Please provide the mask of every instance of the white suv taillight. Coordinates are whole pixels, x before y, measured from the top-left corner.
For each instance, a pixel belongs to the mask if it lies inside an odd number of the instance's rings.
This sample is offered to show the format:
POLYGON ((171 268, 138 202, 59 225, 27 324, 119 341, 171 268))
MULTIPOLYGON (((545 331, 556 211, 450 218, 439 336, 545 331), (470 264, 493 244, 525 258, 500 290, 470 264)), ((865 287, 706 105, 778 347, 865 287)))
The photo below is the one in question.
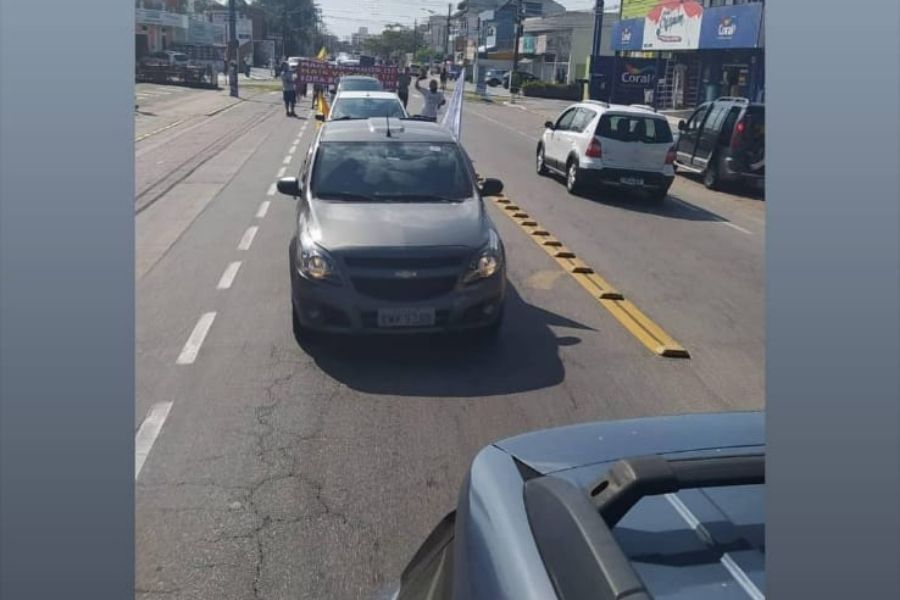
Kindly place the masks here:
POLYGON ((594 158, 602 158, 602 149, 600 143, 595 136, 591 141, 585 153, 587 157, 594 158))
POLYGON ((673 165, 675 161, 676 157, 676 150, 674 145, 668 151, 665 160, 665 165, 673 165))

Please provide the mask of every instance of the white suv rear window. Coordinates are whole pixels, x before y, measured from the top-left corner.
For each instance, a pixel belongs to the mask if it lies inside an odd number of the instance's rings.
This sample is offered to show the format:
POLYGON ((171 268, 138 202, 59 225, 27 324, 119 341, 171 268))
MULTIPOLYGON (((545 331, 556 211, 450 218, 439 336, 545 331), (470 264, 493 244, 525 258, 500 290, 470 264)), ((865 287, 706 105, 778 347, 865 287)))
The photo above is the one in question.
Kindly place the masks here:
POLYGON ((619 141, 653 143, 671 143, 673 139, 672 133, 667 121, 663 119, 633 115, 614 115, 604 114, 600 119, 597 129, 597 135, 602 137, 619 141))

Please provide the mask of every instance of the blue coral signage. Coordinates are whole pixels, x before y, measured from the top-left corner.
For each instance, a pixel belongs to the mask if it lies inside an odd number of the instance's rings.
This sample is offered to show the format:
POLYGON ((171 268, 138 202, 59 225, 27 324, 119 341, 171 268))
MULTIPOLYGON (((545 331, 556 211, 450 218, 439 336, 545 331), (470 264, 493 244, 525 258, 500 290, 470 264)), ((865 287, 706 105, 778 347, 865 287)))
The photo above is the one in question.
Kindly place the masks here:
POLYGON ((644 18, 636 18, 617 21, 614 25, 613 32, 612 48, 622 51, 629 50, 642 51, 644 31, 644 18))
POLYGON ((729 48, 755 48, 760 46, 760 32, 762 23, 763 3, 748 4, 707 8, 704 12, 700 35, 700 49, 729 48))

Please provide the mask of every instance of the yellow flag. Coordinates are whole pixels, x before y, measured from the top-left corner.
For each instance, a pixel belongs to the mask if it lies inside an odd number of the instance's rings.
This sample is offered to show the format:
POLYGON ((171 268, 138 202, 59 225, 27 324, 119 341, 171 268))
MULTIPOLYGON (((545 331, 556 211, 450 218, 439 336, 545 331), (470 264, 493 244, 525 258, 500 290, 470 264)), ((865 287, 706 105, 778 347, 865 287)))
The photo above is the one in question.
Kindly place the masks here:
POLYGON ((317 56, 317 59, 322 61, 326 60, 328 55, 325 47, 322 47, 319 52, 317 56))
POLYGON ((325 97, 323 92, 318 99, 318 112, 322 113, 327 119, 330 109, 328 102, 325 97))

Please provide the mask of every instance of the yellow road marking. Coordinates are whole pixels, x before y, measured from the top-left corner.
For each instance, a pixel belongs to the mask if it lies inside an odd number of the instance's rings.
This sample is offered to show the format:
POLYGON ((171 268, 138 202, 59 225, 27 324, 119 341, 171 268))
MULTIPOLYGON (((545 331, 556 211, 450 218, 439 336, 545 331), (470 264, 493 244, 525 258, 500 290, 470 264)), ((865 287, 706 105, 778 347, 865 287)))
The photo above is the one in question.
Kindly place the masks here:
MULTIPOLYGON (((492 198, 497 207, 522 229, 525 233, 557 262, 563 270, 558 274, 568 273, 630 333, 651 351, 660 356, 678 358, 690 358, 688 351, 626 298, 607 281, 579 258, 561 242, 538 224, 534 218, 504 195, 492 198)), ((534 274, 528 280, 528 285, 542 289, 551 289, 556 280, 543 271, 534 274)), ((478 175, 479 184, 484 178, 478 175)))

